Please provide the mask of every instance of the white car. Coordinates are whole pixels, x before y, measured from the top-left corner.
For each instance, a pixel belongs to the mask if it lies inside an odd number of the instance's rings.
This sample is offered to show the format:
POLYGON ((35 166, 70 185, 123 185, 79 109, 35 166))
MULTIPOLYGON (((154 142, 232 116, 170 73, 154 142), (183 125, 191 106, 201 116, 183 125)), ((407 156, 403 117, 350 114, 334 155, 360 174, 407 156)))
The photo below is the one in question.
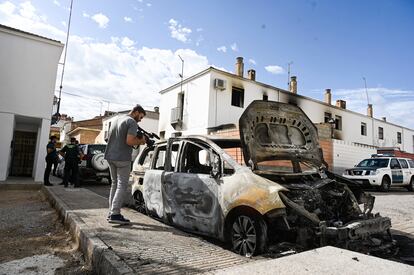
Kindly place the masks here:
POLYGON ((343 176, 349 179, 351 179, 360 183, 366 187, 376 187, 385 192, 394 186, 405 187, 410 191, 414 191, 414 161, 410 159, 391 156, 373 155, 371 158, 362 160, 361 162, 352 169, 348 169, 344 172, 343 176))

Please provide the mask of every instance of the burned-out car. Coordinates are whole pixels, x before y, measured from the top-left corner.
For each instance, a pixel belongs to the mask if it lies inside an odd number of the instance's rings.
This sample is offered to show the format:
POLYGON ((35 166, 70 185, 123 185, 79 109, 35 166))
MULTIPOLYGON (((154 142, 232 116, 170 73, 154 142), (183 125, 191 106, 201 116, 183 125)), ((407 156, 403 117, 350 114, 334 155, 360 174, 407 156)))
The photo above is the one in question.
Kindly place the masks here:
POLYGON ((371 213, 375 198, 360 190, 357 184, 352 181, 327 171, 319 143, 316 128, 299 107, 282 103, 267 101, 254 101, 246 109, 239 121, 240 139, 212 136, 192 136, 171 138, 143 151, 138 160, 134 175, 136 181, 133 188, 133 194, 141 208, 147 213, 168 223, 189 231, 219 239, 230 244, 233 251, 242 255, 253 255, 265 252, 269 243, 290 243, 300 248, 306 249, 326 245, 333 245, 363 252, 375 252, 390 248, 394 244, 390 232, 391 222, 389 218, 371 213))

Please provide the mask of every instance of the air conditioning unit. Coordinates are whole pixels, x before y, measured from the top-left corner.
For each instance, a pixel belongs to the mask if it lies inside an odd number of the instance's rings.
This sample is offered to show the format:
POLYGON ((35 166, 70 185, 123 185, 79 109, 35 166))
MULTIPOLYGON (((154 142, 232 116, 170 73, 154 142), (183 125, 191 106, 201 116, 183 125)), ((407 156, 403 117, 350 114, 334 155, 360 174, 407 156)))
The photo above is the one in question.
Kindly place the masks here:
POLYGON ((215 89, 224 90, 226 89, 226 81, 222 79, 215 79, 214 83, 214 87, 215 89))

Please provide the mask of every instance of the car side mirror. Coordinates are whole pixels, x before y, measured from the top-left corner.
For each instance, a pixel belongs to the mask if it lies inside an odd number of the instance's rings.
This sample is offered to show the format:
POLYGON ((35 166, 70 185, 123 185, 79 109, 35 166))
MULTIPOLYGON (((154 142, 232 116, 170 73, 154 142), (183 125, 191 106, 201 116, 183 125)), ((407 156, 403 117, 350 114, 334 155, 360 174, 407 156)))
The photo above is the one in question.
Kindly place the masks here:
POLYGON ((210 163, 212 167, 212 169, 210 173, 211 177, 216 178, 218 178, 220 175, 220 160, 218 156, 214 154, 210 154, 210 163))

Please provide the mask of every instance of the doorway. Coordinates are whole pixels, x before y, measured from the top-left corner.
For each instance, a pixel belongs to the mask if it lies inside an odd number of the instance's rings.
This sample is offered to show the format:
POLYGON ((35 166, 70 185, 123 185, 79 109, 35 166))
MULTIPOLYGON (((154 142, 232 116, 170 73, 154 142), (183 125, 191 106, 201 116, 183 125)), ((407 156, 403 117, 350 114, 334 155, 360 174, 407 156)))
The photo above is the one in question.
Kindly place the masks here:
POLYGON ((13 148, 12 159, 10 170, 10 176, 30 177, 32 176, 34 163, 35 154, 36 146, 37 133, 35 132, 15 131, 14 134, 13 148))

